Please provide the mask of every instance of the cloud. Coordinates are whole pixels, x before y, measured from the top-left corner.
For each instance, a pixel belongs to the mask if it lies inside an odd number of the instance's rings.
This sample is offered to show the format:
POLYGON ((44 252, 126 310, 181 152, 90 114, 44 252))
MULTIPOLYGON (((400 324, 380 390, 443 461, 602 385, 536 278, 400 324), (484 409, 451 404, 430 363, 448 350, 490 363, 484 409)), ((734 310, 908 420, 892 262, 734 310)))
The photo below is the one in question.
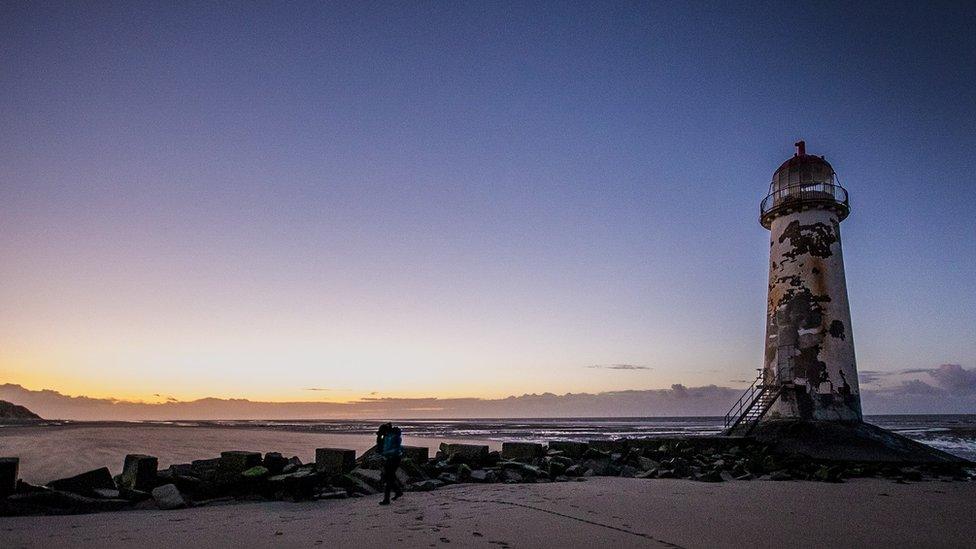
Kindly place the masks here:
POLYGON ((941 387, 952 393, 964 395, 972 395, 976 394, 976 369, 968 370, 957 364, 943 364, 928 373, 937 383, 941 387))
POLYGON ((628 364, 609 364, 607 365, 594 365, 586 366, 586 368, 595 369, 622 370, 651 370, 652 368, 645 366, 636 365, 628 364))
POLYGON ((331 389, 327 388, 311 387, 309 388, 305 388, 306 391, 331 391, 331 389))
MULTIPOLYGON (((742 393, 742 389, 712 385, 692 387, 677 383, 666 389, 628 390, 596 393, 530 394, 493 399, 471 398, 406 398, 382 397, 376 392, 356 401, 342 403, 309 401, 289 402, 267 402, 238 399, 207 398, 181 402, 169 396, 165 402, 134 402, 115 399, 65 395, 53 390, 31 390, 15 384, 0 384, 0 399, 23 405, 45 418, 85 420, 262 419, 404 419, 583 417, 722 416, 742 393)), ((945 364, 936 368, 922 369, 929 378, 903 380, 889 387, 861 387, 862 409, 868 414, 931 413, 976 413, 976 369, 966 369, 956 364, 945 364)), ((862 381, 866 382, 883 377, 903 375, 903 372, 882 373, 868 370, 862 381)))

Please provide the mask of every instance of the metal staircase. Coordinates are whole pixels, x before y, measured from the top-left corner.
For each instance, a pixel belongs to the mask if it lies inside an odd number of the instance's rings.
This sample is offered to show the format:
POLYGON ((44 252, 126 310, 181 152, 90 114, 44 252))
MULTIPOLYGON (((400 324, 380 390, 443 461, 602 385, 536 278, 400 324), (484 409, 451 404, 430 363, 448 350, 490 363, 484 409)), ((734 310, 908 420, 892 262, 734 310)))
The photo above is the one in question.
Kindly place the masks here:
POLYGON ((782 386, 778 384, 765 384, 762 369, 756 379, 731 408, 725 417, 725 436, 747 436, 751 432, 781 394, 782 386))

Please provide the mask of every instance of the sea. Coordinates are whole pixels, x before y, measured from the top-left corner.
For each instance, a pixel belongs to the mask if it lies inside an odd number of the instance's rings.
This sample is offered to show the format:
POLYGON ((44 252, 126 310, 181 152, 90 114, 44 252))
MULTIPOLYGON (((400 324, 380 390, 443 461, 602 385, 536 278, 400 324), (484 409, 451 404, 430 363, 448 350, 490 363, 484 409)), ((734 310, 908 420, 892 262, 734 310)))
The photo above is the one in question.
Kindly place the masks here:
MULTIPOLYGON (((722 417, 654 417, 650 418, 571 418, 419 420, 413 419, 396 421, 404 432, 415 437, 499 441, 587 440, 667 436, 697 436, 718 434, 724 427, 722 417)), ((865 417, 866 421, 957 456, 976 461, 976 414, 958 414, 954 415, 882 415, 865 417)), ((381 422, 364 420, 240 420, 236 421, 208 421, 150 422, 191 427, 232 427, 330 434, 373 434, 381 422)))

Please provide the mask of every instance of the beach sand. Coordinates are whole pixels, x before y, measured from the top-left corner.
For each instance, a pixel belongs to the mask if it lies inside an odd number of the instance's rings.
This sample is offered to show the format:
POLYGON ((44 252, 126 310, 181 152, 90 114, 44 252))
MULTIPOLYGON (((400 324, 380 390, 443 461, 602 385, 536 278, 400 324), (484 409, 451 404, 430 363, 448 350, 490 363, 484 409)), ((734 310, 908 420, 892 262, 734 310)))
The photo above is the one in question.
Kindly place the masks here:
MULTIPOLYGON (((106 466, 115 474, 120 473, 126 454, 148 454, 158 457, 160 469, 175 463, 187 463, 193 460, 216 457, 224 450, 246 450, 260 452, 278 451, 287 457, 298 456, 306 463, 314 462, 315 447, 334 447, 354 449, 360 454, 376 443, 373 435, 315 433, 240 427, 181 427, 147 424, 120 424, 104 423, 38 427, 32 426, 13 426, 0 429, 0 456, 16 456, 20 458, 20 477, 30 483, 39 484, 106 466)), ((430 447, 432 456, 441 442, 463 442, 489 445, 493 449, 499 449, 501 444, 493 441, 439 439, 404 436, 404 444, 430 447)))
POLYGON ((435 547, 444 545, 482 547, 920 547, 972 547, 976 538, 976 483, 925 482, 904 484, 880 480, 860 480, 839 484, 805 482, 743 481, 711 484, 684 480, 655 480, 593 478, 583 482, 512 485, 457 485, 430 492, 412 492, 389 507, 377 506, 379 496, 317 502, 232 504, 174 511, 137 511, 61 517, 24 517, 0 519, 1 547, 299 547, 310 546, 435 547))

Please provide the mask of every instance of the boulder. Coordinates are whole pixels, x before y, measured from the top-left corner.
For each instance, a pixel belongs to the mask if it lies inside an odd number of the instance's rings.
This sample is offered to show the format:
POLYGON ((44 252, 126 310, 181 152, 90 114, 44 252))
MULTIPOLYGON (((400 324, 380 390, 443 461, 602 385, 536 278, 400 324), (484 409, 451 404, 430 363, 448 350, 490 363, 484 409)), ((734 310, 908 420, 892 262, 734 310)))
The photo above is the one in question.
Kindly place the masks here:
POLYGON ((413 483, 407 486, 407 490, 412 491, 430 491, 443 486, 443 482, 435 479, 431 479, 413 483))
POLYGON ((375 488, 381 488, 383 483, 382 472, 374 469, 356 468, 349 473, 349 476, 358 479, 375 488))
POLYGON ((458 482, 458 477, 454 474, 445 472, 438 475, 438 480, 442 481, 445 484, 454 484, 458 482))
POLYGON ((409 459, 416 464, 421 465, 427 462, 429 458, 429 447, 409 446, 403 446, 404 453, 403 458, 405 459, 409 459))
MULTIPOLYGON (((378 490, 357 476, 352 476, 350 473, 342 477, 353 492, 356 493, 368 495, 378 493, 378 490)), ((369 470, 363 469, 365 471, 369 470)))
POLYGON ((316 494, 313 499, 343 499, 348 497, 348 493, 343 489, 336 489, 328 488, 330 489, 323 490, 316 494))
POLYGON ((588 448, 588 444, 585 442, 571 441, 551 441, 548 447, 550 451, 557 451, 568 457, 577 459, 583 456, 588 448))
POLYGON ((265 454, 262 464, 272 475, 279 474, 283 471, 284 467, 289 464, 289 460, 280 453, 276 452, 269 452, 265 454))
POLYGON ((118 484, 120 488, 124 488, 143 491, 150 490, 154 487, 157 481, 158 465, 158 460, 156 457, 142 454, 130 454, 125 456, 123 470, 119 478, 118 484))
POLYGON ((216 478, 221 459, 219 458, 214 458, 210 459, 193 460, 190 465, 190 474, 187 476, 192 476, 204 480, 212 480, 216 478))
POLYGON ((562 473, 569 477, 578 477, 583 476, 587 472, 588 468, 580 464, 576 464, 569 467, 562 473))
POLYGON ((321 479, 321 475, 315 471, 313 466, 307 466, 297 469, 291 473, 276 475, 267 478, 268 488, 270 493, 275 494, 280 498, 287 496, 295 500, 308 499, 314 497, 315 489, 321 479))
POLYGON ((226 451, 221 453, 218 469, 221 474, 238 474, 243 472, 262 463, 262 456, 259 452, 241 451, 226 451))
POLYGON ((252 480, 256 480, 264 478, 269 476, 270 472, 267 468, 262 465, 257 466, 253 467, 246 470, 241 473, 244 478, 252 480))
POLYGON ((472 470, 470 474, 470 479, 475 482, 494 482, 496 476, 494 471, 482 469, 472 470))
POLYGON ((356 454, 355 450, 335 448, 317 448, 315 455, 316 458, 315 463, 317 470, 330 476, 343 474, 353 470, 356 466, 356 454))
POLYGON ((175 485, 171 484, 165 484, 152 490, 152 496, 157 506, 162 510, 169 510, 182 508, 186 506, 186 501, 175 485))
POLYGON ((47 483, 48 487, 55 490, 69 492, 86 496, 95 496, 95 489, 117 489, 108 467, 102 468, 90 471, 71 477, 60 479, 47 483))
POLYGON ((28 515, 75 514, 111 511, 117 511, 128 507, 130 503, 122 499, 108 499, 89 497, 65 491, 46 489, 42 489, 34 491, 13 494, 0 501, 0 511, 5 515, 28 515))
POLYGON ((440 443, 440 451, 453 463, 458 463, 479 464, 488 460, 489 453, 489 446, 483 445, 448 443, 440 443))
POLYGON ((639 471, 635 468, 629 465, 625 465, 621 467, 619 474, 620 477, 633 478, 636 476, 639 471))
POLYGON ((15 492, 17 485, 19 462, 19 458, 15 457, 2 457, 0 460, 0 498, 5 497, 15 492))
POLYGON ((114 489, 107 489, 101 488, 94 490, 94 495, 100 498, 109 499, 118 499, 122 497, 121 491, 114 489))
POLYGON ((529 442, 503 442, 501 455, 503 459, 514 460, 531 460, 541 458, 544 454, 544 449, 542 444, 529 442))

